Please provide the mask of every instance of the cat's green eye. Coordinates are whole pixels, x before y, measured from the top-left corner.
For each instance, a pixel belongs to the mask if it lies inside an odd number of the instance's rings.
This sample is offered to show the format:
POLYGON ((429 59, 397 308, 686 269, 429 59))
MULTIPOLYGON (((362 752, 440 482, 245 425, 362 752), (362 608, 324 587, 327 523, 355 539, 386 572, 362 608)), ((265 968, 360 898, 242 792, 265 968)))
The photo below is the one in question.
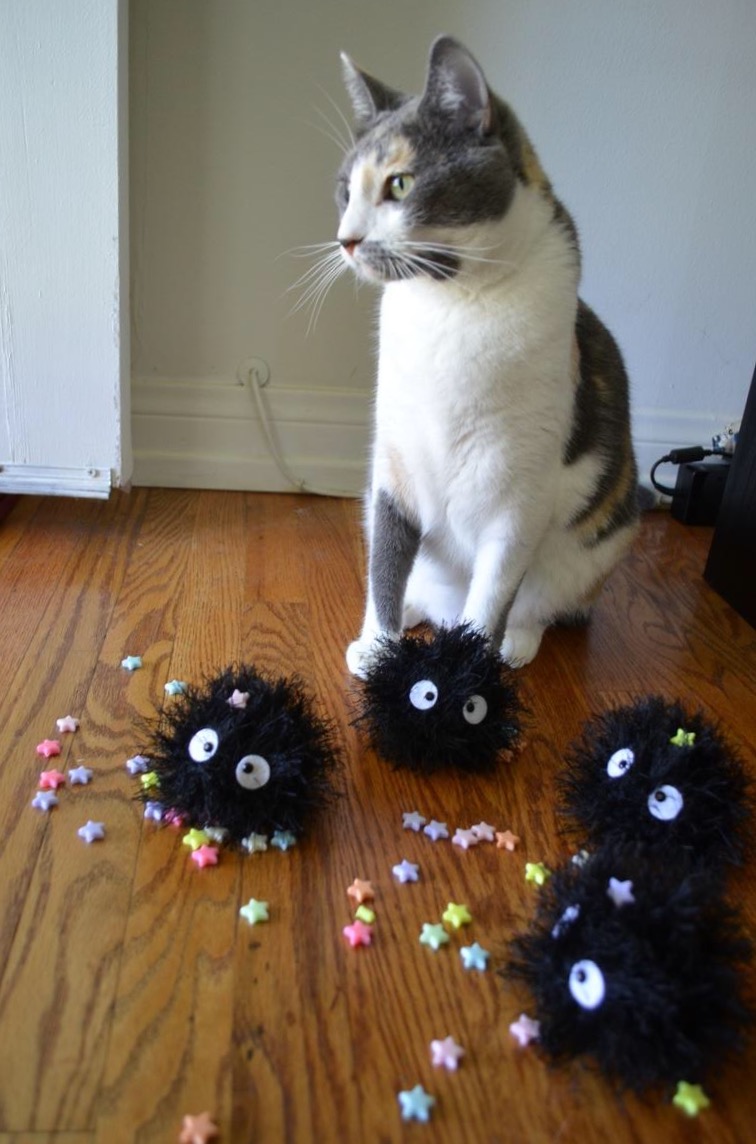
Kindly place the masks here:
POLYGON ((406 198, 410 192, 415 181, 414 176, 408 173, 402 173, 390 177, 387 182, 387 197, 395 201, 400 201, 406 198))

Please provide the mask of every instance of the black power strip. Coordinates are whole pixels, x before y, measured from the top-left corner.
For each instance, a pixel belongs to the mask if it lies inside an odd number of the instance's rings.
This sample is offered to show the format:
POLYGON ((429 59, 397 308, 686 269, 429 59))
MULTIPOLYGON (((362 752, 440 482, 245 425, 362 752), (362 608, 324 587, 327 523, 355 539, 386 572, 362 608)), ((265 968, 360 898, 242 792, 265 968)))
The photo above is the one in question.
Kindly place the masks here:
POLYGON ((716 521, 730 467, 731 456, 718 450, 695 446, 673 450, 655 463, 651 470, 650 480, 656 490, 672 498, 671 515, 682 523, 697 525, 713 525, 716 521), (679 465, 675 487, 673 488, 660 484, 655 476, 657 468, 666 463, 679 465))

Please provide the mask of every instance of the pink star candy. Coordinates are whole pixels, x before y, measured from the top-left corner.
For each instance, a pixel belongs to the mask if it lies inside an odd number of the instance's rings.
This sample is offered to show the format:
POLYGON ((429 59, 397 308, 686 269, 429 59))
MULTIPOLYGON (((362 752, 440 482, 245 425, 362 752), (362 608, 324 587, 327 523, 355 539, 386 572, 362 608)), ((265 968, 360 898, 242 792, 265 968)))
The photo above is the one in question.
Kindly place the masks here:
POLYGON ((430 1045, 431 1051, 431 1062, 434 1067, 444 1067, 448 1070, 454 1071, 458 1068, 459 1059, 463 1056, 465 1051, 450 1035, 442 1040, 433 1040, 430 1045))
POLYGON ((521 1014, 518 1020, 510 1024, 509 1029, 510 1033, 518 1040, 520 1046, 524 1047, 528 1045, 531 1040, 538 1040, 540 1032, 540 1023, 536 1020, 531 1019, 525 1014, 521 1014))
POLYGON ((478 844, 479 840, 476 834, 471 830, 465 830, 458 827, 452 839, 452 843, 466 850, 469 848, 478 844))
POLYGON ((56 725, 59 733, 73 733, 77 731, 79 726, 79 720, 78 720, 70 715, 64 717, 56 720, 56 725))
POLYGON ((208 1112, 203 1112, 198 1115, 186 1115, 183 1119, 181 1132, 178 1138, 179 1144, 208 1144, 209 1141, 218 1138, 219 1130, 216 1124, 212 1121, 208 1112))
POLYGON ((213 866, 218 864, 218 848, 206 845, 202 845, 193 851, 191 855, 191 860, 195 862, 198 868, 203 868, 209 865, 213 866))
POLYGON ((165 813, 163 817, 163 821, 175 829, 181 829, 186 825, 187 819, 183 814, 174 808, 170 808, 165 813))
POLYGON ((39 755, 49 759, 49 758, 60 755, 61 751, 61 746, 59 741, 46 739, 37 745, 36 752, 39 755))
POLYGON ((66 780, 64 774, 54 768, 53 770, 41 772, 38 785, 41 790, 57 790, 59 786, 64 785, 66 780))
POLYGON ((363 945, 367 946, 371 944, 373 933, 372 927, 366 924, 357 918, 353 923, 344 927, 342 931, 343 935, 348 941, 351 947, 353 948, 363 945))
POLYGON ((251 694, 247 692, 242 692, 235 688, 232 694, 227 701, 228 705, 235 709, 246 709, 251 694))

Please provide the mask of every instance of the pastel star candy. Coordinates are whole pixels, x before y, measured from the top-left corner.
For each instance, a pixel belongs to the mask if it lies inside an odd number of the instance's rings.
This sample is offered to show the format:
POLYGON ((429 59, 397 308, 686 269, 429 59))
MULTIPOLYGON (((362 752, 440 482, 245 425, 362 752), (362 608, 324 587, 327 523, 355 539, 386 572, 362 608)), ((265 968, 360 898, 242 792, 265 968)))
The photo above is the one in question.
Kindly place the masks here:
POLYGON ((121 662, 121 666, 125 669, 132 672, 142 667, 142 658, 139 656, 127 655, 121 662))
POLYGON ((465 850, 478 844, 479 840, 472 830, 466 830, 458 827, 452 839, 452 844, 459 846, 465 850))
POLYGON ((186 682, 174 679, 165 684, 164 687, 165 692, 170 696, 176 696, 185 693, 187 689, 187 685, 186 682))
POLYGON ((371 926, 358 919, 352 923, 344 927, 342 932, 352 948, 370 945, 372 941, 373 931, 371 926))
POLYGON ((347 888, 346 892, 349 897, 359 904, 374 898, 374 893, 372 885, 369 880, 365 880, 355 877, 353 883, 347 888))
POLYGON ((421 933, 419 937, 420 943, 426 945, 435 951, 439 950, 441 946, 449 942, 449 936, 442 924, 423 923, 421 933))
POLYGON ((470 828, 472 832, 479 841, 489 841, 493 842, 495 837, 495 828, 489 824, 483 821, 470 828))
POLYGON ((540 1022, 532 1019, 525 1014, 521 1014, 517 1021, 513 1022, 509 1025, 509 1031, 517 1040, 522 1048, 527 1046, 531 1040, 538 1040, 540 1033, 540 1022))
POLYGON ((228 829, 206 825, 202 828, 208 840, 216 844, 223 844, 228 836, 228 829))
POLYGON ((127 759, 125 765, 131 775, 143 774, 148 772, 150 763, 149 758, 139 754, 127 759))
POLYGON ((227 701, 228 705, 235 709, 246 709, 250 696, 250 692, 242 692, 235 688, 232 694, 227 701))
POLYGON ((175 829, 183 829, 187 822, 187 820, 185 816, 175 808, 170 808, 164 812, 164 822, 175 829))
POLYGON ((144 814, 144 818, 150 820, 157 822, 161 822, 163 817, 163 807, 160 802, 148 800, 145 804, 144 814))
POLYGON ((683 728, 679 728, 674 736, 669 739, 670 744, 680 747, 694 746, 696 736, 695 732, 686 732, 683 728))
POLYGON ((610 877, 607 890, 607 894, 612 900, 614 904, 617 908, 634 903, 635 899, 633 893, 633 884, 632 880, 619 880, 613 877, 610 877))
POLYGON ((104 839, 105 835, 104 823, 89 820, 85 825, 79 828, 77 832, 78 836, 89 844, 94 841, 104 839))
POLYGON ((419 868, 418 864, 412 863, 403 858, 402 861, 392 867, 392 871, 396 879, 403 884, 409 882, 418 882, 419 868))
POLYGON ((206 1144, 219 1136, 219 1130, 216 1124, 212 1121, 208 1112, 203 1112, 197 1115, 187 1115, 183 1117, 181 1133, 178 1138, 178 1144, 206 1144))
POLYGON ((586 849, 582 849, 572 856, 570 860, 572 864, 579 868, 585 866, 589 859, 590 855, 586 849))
POLYGON ((525 878, 526 882, 532 883, 541 888, 552 874, 543 863, 537 863, 527 862, 525 868, 525 878))
POLYGON ((455 1042, 453 1037, 448 1036, 442 1040, 434 1040, 430 1043, 432 1067, 443 1067, 450 1071, 456 1071, 460 1059, 464 1054, 465 1050, 455 1042))
POLYGON ((182 844, 189 847, 193 852, 209 842, 209 838, 204 831, 196 828, 191 828, 184 836, 182 840, 182 844))
POLYGON ((38 791, 31 803, 32 807, 46 812, 59 805, 59 801, 56 795, 51 791, 38 791))
POLYGON ((285 831, 275 830, 270 839, 270 844, 283 852, 296 845, 297 841, 296 835, 289 831, 285 831))
POLYGON ((269 902, 250 898, 247 904, 239 910, 240 915, 252 926, 269 920, 269 902))
POLYGON ((427 820, 417 811, 411 812, 403 812, 402 816, 404 829, 410 829, 415 832, 418 832, 427 820))
POLYGON ((449 839, 449 833, 447 825, 432 818, 423 828, 423 833, 429 837, 434 842, 440 839, 449 839))
POLYGON ((456 930, 463 926, 471 923, 472 917, 467 906, 462 904, 449 902, 446 909, 442 915, 443 921, 450 925, 456 930))
POLYGON ((480 971, 485 971, 490 954, 476 942, 469 946, 460 947, 460 955, 465 969, 469 970, 474 969, 480 971))
POLYGON ((399 1092, 398 1097, 401 1109, 401 1118, 406 1121, 413 1119, 425 1123, 430 1120, 430 1111, 436 1102, 436 1098, 429 1094, 419 1084, 410 1090, 399 1092))
POLYGON ((355 913, 355 918, 363 922, 368 925, 372 925, 376 917, 375 911, 364 904, 360 904, 355 913))
POLYGON ((267 851, 268 847, 268 840, 267 835, 253 833, 242 839, 241 846, 247 853, 252 854, 259 852, 267 851))
POLYGON ((140 780, 141 786, 145 791, 158 788, 159 784, 159 778, 156 772, 152 771, 141 775, 140 780))
POLYGON ((60 755, 61 751, 61 743, 57 740, 53 740, 45 739, 36 746, 36 753, 41 756, 48 759, 60 755))
POLYGON ((512 852, 520 842, 520 838, 514 834, 509 830, 496 833, 496 845, 498 849, 505 849, 512 852))
POLYGON ((39 787, 43 790, 56 790, 66 782, 65 775, 55 769, 41 772, 39 780, 39 787))
POLYGON ((79 726, 79 720, 69 715, 56 720, 56 726, 59 733, 73 733, 77 731, 79 726))
POLYGON ((213 866, 218 864, 218 849, 214 847, 206 845, 202 845, 193 851, 189 858, 194 861, 198 868, 203 868, 207 866, 213 866))
POLYGON ((93 770, 83 765, 80 765, 74 768, 70 768, 68 774, 69 780, 72 785, 87 785, 91 780, 93 776, 93 770))
POLYGON ((697 1116, 698 1112, 709 1107, 711 1102, 700 1085, 679 1081, 671 1102, 691 1117, 697 1116))

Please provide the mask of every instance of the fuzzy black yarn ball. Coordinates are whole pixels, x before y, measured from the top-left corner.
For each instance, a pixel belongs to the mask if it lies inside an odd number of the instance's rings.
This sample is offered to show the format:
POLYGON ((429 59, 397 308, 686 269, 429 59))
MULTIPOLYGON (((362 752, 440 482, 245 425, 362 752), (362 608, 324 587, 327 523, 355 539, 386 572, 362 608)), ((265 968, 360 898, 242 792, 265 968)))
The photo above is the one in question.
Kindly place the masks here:
POLYGON ((517 745, 522 709, 512 675, 486 637, 468 624, 451 627, 441 627, 431 638, 407 633, 398 640, 384 640, 372 659, 358 699, 359 711, 356 722, 365 729, 369 742, 379 755, 394 765, 428 773, 448 764, 471 772, 492 769, 502 752, 517 745))
POLYGON ((741 994, 741 969, 751 953, 737 914, 719 896, 714 882, 699 868, 695 871, 682 859, 661 863, 639 848, 607 847, 596 852, 581 869, 570 863, 555 874, 540 893, 537 915, 529 931, 514 939, 508 972, 526 981, 535 999, 535 1017, 540 1021, 539 1046, 554 1064, 587 1054, 617 1085, 640 1091, 656 1084, 701 1083, 728 1053, 738 1048, 750 1016, 741 994))
POLYGON ((653 696, 599 715, 585 725, 582 736, 567 753, 566 769, 558 780, 562 810, 575 820, 585 842, 598 844, 614 841, 635 842, 684 851, 692 859, 704 859, 708 865, 742 860, 746 826, 751 810, 750 784, 741 760, 722 735, 700 712, 688 712, 681 704, 653 696))
POLYGON ((332 792, 332 774, 338 759, 331 724, 317 715, 313 702, 299 679, 271 678, 246 665, 231 667, 169 701, 150 730, 150 741, 142 748, 159 780, 159 794, 153 791, 144 797, 159 798, 165 808, 177 811, 198 827, 211 826, 227 830, 229 843, 238 843, 250 834, 280 830, 300 834, 311 811, 325 804, 332 792))

